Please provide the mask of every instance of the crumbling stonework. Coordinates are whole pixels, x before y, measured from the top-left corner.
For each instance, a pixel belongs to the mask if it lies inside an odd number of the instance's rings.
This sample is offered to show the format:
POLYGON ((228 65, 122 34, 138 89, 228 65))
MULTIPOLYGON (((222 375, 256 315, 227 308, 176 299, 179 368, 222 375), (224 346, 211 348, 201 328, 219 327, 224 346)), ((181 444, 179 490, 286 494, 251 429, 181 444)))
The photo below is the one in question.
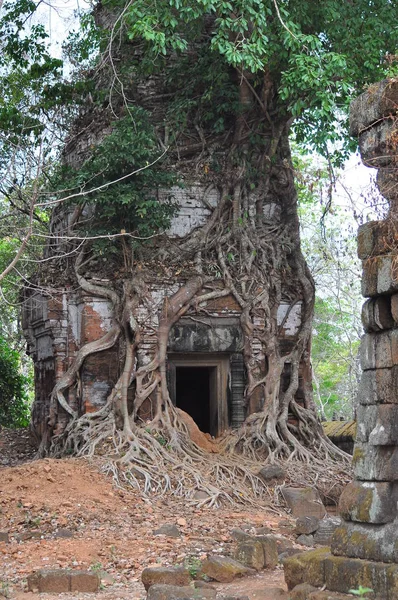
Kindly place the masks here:
POLYGON ((321 553, 317 551, 288 559, 285 564, 286 580, 290 589, 303 582, 319 587, 326 586, 330 591, 345 592, 360 585, 371 588, 375 597, 384 600, 398 599, 398 518, 397 511, 398 489, 398 412, 397 408, 398 330, 397 310, 398 300, 398 223, 397 219, 398 199, 397 136, 398 82, 385 80, 360 96, 351 106, 351 134, 358 136, 362 159, 365 164, 378 169, 378 187, 390 204, 389 214, 384 221, 366 223, 360 227, 358 238, 358 253, 363 262, 362 292, 367 299, 363 307, 362 318, 365 331, 361 346, 361 364, 363 372, 359 393, 359 404, 356 442, 353 459, 355 479, 343 492, 340 502, 340 512, 345 522, 334 532, 330 552, 321 553))
MULTIPOLYGON (((168 385, 172 400, 176 403, 176 368, 214 368, 217 372, 216 406, 212 407, 213 417, 207 432, 217 436, 230 427, 239 428, 246 416, 260 409, 261 397, 254 395, 247 406, 243 397, 247 382, 243 357, 243 335, 240 320, 242 311, 232 294, 206 300, 201 305, 200 319, 182 318, 170 330, 168 348, 168 385)), ((111 329, 115 322, 110 303, 105 299, 74 289, 70 283, 63 288, 47 292, 44 286, 42 291, 33 294, 27 290, 24 306, 23 326, 28 345, 28 353, 32 356, 35 367, 35 399, 32 416, 33 429, 38 440, 42 439, 48 423, 51 393, 56 384, 67 371, 81 348, 86 344, 97 340, 111 329)), ((97 410, 103 405, 120 374, 124 347, 117 345, 87 357, 82 365, 79 384, 68 389, 66 399, 71 408, 80 414, 97 410)), ((164 299, 177 291, 184 282, 184 274, 170 272, 169 278, 155 272, 156 265, 145 277, 149 295, 135 310, 135 317, 143 333, 137 351, 139 365, 149 364, 156 350, 157 339, 154 333, 158 328, 164 299)), ((206 205, 216 205, 219 199, 216 188, 197 184, 177 189, 175 200, 180 207, 167 233, 167 244, 190 234, 205 223, 210 213, 206 205)), ((277 313, 280 343, 284 353, 288 353, 295 343, 301 324, 302 302, 280 302, 277 313)), ((259 339, 253 336, 252 347, 253 360, 264 370, 266 361, 262 348, 261 337, 265 327, 264 318, 258 317, 256 324, 259 339)), ((56 213, 53 219, 52 251, 59 250, 56 233, 58 228, 63 229, 68 215, 62 218, 56 213)), ((297 403, 303 398, 303 387, 311 379, 303 364, 299 387, 296 393, 297 403)), ((150 401, 141 406, 141 418, 150 420, 153 415, 150 401)), ((208 286, 209 291, 219 289, 218 275, 208 286)), ((282 378, 282 390, 289 384, 288 367, 282 378)), ((104 276, 99 282, 103 285, 111 284, 112 280, 104 276)), ((59 422, 61 428, 68 421, 66 412, 59 422)))

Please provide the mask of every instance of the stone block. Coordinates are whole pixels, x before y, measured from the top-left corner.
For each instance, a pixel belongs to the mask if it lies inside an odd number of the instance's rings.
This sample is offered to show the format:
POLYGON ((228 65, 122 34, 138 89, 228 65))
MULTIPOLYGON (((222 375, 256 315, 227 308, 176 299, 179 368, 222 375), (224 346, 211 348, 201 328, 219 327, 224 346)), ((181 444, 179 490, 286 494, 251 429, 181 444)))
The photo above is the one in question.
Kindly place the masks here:
POLYGON ((395 204, 398 198, 398 167, 394 165, 390 165, 386 168, 382 168, 378 170, 377 175, 377 185, 381 193, 386 199, 395 204))
POLYGON ((286 549, 286 544, 285 540, 279 539, 272 535, 263 535, 255 537, 262 546, 264 555, 264 568, 275 568, 278 563, 278 554, 279 550, 283 545, 286 549))
POLYGON ((395 366, 390 369, 381 369, 365 371, 362 374, 358 392, 358 398, 360 405, 368 406, 378 404, 398 404, 398 367, 395 366))
POLYGON ((295 533, 299 535, 303 534, 307 535, 315 532, 319 528, 320 519, 313 517, 305 516, 303 517, 299 517, 296 521, 295 529, 295 533))
POLYGON ((48 593, 62 593, 70 591, 70 575, 69 571, 58 569, 53 570, 41 570, 27 577, 28 590, 33 592, 48 593))
POLYGON ((293 547, 288 548, 279 554, 279 562, 283 564, 285 559, 286 559, 297 554, 299 554, 305 552, 305 550, 301 549, 299 550, 298 548, 291 546, 293 547))
POLYGON ((28 590, 32 592, 47 593, 55 593, 57 594, 67 592, 95 593, 99 590, 100 582, 99 574, 88 571, 73 571, 58 569, 50 570, 40 570, 27 577, 28 590))
POLYGON ((188 570, 183 567, 147 567, 142 571, 141 578, 143 585, 147 591, 151 585, 158 584, 167 584, 181 586, 186 586, 190 584, 191 576, 188 570))
POLYGON ((365 523, 382 524, 388 523, 393 521, 397 514, 398 484, 387 482, 374 482, 354 481, 344 488, 339 501, 339 513, 345 520, 365 523))
POLYGON ((362 295, 365 297, 373 297, 382 294, 394 294, 398 289, 398 284, 395 255, 387 255, 383 256, 377 256, 363 260, 362 265, 362 279, 361 283, 362 295))
POLYGON ((277 549, 279 555, 283 552, 294 547, 292 542, 287 538, 280 534, 271 537, 274 537, 276 541, 277 549))
POLYGON ((99 590, 100 582, 100 578, 98 574, 94 572, 86 571, 70 571, 70 592, 94 593, 99 590))
POLYGON ((369 444, 376 446, 382 446, 398 445, 398 405, 381 405, 377 407, 377 418, 375 426, 369 436, 369 444))
POLYGON ((396 597, 398 578, 398 565, 389 565, 384 563, 337 556, 330 556, 325 559, 325 583, 327 588, 332 591, 346 593, 351 589, 357 589, 360 585, 374 590, 376 597, 386 600, 391 600, 396 597))
POLYGON ((261 570, 264 566, 264 552, 262 544, 258 541, 252 540, 248 540, 239 543, 236 549, 235 554, 235 559, 244 565, 257 571, 261 570))
POLYGON ((289 508, 291 509, 293 517, 309 516, 313 516, 321 519, 326 515, 326 510, 317 491, 311 487, 301 488, 292 488, 286 487, 282 489, 282 493, 289 508))
POLYGON ((358 442, 368 442, 370 434, 374 429, 376 425, 379 406, 378 404, 363 406, 365 405, 359 405, 357 409, 357 417, 356 440, 358 442))
POLYGON ((210 556, 202 562, 202 567, 199 575, 204 575, 216 581, 228 583, 232 581, 237 577, 238 577, 255 573, 255 570, 252 569, 229 557, 215 556, 210 556))
POLYGON ((315 532, 314 539, 315 544, 326 546, 330 546, 331 540, 334 532, 341 524, 341 517, 326 517, 321 520, 317 531, 315 532))
POLYGON ((0 531, 0 542, 2 542, 9 543, 9 536, 8 532, 4 532, 0 531))
POLYGON ((182 598, 180 599, 193 600, 206 600, 216 598, 216 590, 207 588, 196 588, 188 586, 181 587, 172 585, 162 584, 155 584, 150 587, 147 594, 147 600, 172 600, 182 598))
POLYGON ((367 442, 372 445, 377 446, 389 446, 398 444, 398 405, 394 404, 382 404, 380 405, 370 405, 366 406, 360 405, 357 411, 357 429, 356 442, 367 442))
POLYGON ((234 528, 230 533, 231 537, 237 541, 239 541, 237 542, 252 540, 256 537, 239 528, 234 528))
POLYGON ((392 115, 396 115, 398 104, 398 86, 396 81, 385 79, 380 82, 372 85, 352 102, 350 108, 350 134, 356 138, 364 129, 366 129, 384 117, 392 115))
POLYGON ((391 301, 389 296, 378 296, 380 297, 367 299, 362 308, 362 322, 365 332, 376 332, 393 328, 395 323, 391 313, 391 301))
POLYGON ((363 336, 361 340, 360 354, 361 362, 361 367, 364 371, 378 369, 391 368, 398 364, 398 329, 391 330, 377 333, 368 333, 363 336))
MULTIPOLYGON (((396 222, 390 218, 382 221, 370 221, 360 226, 358 230, 358 257, 363 260, 370 258, 374 258, 386 254, 391 255, 396 254, 398 249, 398 230, 396 222)), ((395 175, 398 175, 398 171, 396 171, 395 175)))
POLYGON ((288 589, 291 590, 298 585, 303 583, 307 583, 315 587, 322 587, 324 584, 325 576, 324 565, 326 557, 330 556, 330 550, 327 548, 322 548, 294 555, 283 561, 285 579, 288 589))
POLYGON ((332 553, 337 556, 355 558, 386 563, 398 562, 397 520, 390 523, 380 525, 363 523, 345 522, 334 532, 331 545, 332 553))
POLYGON ((359 226, 357 236, 357 251, 358 257, 362 260, 366 259, 375 255, 374 248, 375 243, 374 240, 374 234, 375 230, 379 227, 379 221, 371 221, 359 226))
POLYGON ((368 443, 357 442, 354 448, 353 461, 354 473, 357 479, 365 481, 398 481, 398 446, 375 446, 368 443))
POLYGON ((396 125, 393 119, 382 120, 375 124, 370 128, 360 133, 358 140, 362 162, 367 166, 374 168, 388 167, 395 164, 396 158, 396 144, 395 140, 396 132, 396 125))

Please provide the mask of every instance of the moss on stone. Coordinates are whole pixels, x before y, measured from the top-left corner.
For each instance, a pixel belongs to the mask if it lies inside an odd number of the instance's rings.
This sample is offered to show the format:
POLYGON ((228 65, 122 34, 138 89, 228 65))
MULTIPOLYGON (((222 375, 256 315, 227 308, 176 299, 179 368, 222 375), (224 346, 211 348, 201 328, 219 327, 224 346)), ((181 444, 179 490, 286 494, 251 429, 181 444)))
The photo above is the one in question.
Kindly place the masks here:
POLYGON ((362 489, 363 494, 360 495, 364 496, 359 500, 358 506, 357 504, 357 509, 354 513, 357 519, 362 522, 370 522, 370 514, 372 505, 373 497, 373 489, 362 489))
POLYGON ((365 453, 363 449, 357 446, 354 449, 353 457, 352 459, 352 463, 353 467, 355 467, 359 461, 363 460, 365 457, 365 453))
POLYGON ((316 587, 322 587, 324 583, 324 564, 326 557, 330 556, 330 548, 323 547, 318 549, 309 551, 304 553, 287 558, 284 562, 285 579, 289 590, 302 583, 308 583, 316 587))

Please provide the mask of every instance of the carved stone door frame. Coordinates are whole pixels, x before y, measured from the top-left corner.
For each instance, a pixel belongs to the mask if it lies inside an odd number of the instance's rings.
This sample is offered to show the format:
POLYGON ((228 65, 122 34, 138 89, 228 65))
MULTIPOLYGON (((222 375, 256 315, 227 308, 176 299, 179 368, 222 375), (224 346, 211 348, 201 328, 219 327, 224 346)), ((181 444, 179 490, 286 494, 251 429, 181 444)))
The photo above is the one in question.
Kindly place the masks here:
POLYGON ((229 355, 225 354, 204 354, 194 353, 186 355, 174 353, 168 355, 168 384, 170 396, 173 403, 176 404, 176 367, 186 367, 197 368, 204 367, 210 369, 210 388, 209 392, 210 408, 210 433, 215 437, 221 435, 229 426, 228 403, 228 381, 230 370, 230 362, 229 355))

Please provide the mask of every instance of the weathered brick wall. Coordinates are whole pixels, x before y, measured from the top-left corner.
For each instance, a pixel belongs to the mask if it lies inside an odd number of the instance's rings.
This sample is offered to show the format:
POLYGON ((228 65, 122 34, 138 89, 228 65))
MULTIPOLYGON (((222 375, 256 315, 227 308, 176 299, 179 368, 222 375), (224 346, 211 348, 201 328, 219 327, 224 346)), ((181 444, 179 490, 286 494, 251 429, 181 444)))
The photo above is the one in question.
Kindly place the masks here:
MULTIPOLYGON (((113 316, 109 303, 103 299, 65 290, 54 295, 35 294, 25 300, 23 325, 28 344, 28 351, 35 363, 35 385, 36 397, 33 409, 33 425, 39 439, 43 435, 48 417, 50 395, 55 384, 70 366, 78 350, 85 344, 101 338, 112 326, 113 316)), ((242 352, 243 342, 240 327, 240 307, 231 295, 216 299, 212 299, 204 303, 205 316, 200 318, 200 323, 183 320, 177 323, 170 334, 170 351, 187 353, 204 352, 237 354, 242 352)), ((112 349, 94 354, 86 359, 82 368, 79 385, 68 390, 66 397, 71 407, 81 413, 98 409, 104 403, 119 375, 123 359, 123 349, 117 345, 112 349)), ((157 339, 154 333, 158 329, 160 312, 165 297, 174 294, 185 281, 177 279, 173 281, 152 276, 153 281, 148 283, 150 299, 138 307, 135 316, 142 331, 142 339, 137 351, 138 363, 142 365, 150 362, 156 350, 157 339)), ((300 325, 301 303, 290 306, 283 302, 278 311, 278 322, 282 344, 288 352, 296 337, 300 325)), ((264 321, 258 319, 255 325, 258 335, 253 337, 252 346, 253 358, 262 370, 266 368, 260 337, 265 327, 264 321)), ((247 411, 252 412, 259 409, 262 399, 254 396, 247 411)), ((298 402, 303 388, 299 388, 297 395, 298 402)))

